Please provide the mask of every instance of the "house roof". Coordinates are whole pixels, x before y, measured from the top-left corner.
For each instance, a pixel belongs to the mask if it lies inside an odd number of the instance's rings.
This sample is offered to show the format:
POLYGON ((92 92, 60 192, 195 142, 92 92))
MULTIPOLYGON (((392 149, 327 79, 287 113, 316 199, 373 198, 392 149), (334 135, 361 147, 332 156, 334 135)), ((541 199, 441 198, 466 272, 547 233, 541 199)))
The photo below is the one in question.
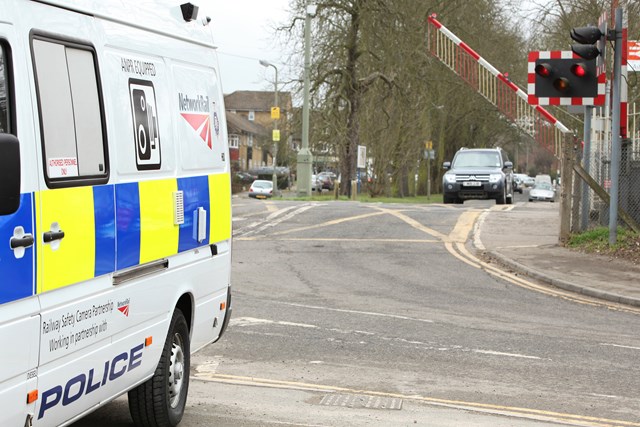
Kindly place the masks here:
POLYGON ((228 129, 228 133, 238 133, 243 132, 260 136, 268 136, 269 132, 266 128, 257 123, 250 121, 244 117, 238 114, 232 113, 227 112, 226 117, 227 125, 228 129))
MULTIPOLYGON (((274 103, 274 91, 236 91, 232 93, 224 96, 225 107, 227 110, 246 111, 270 111, 274 103)), ((290 106, 290 92, 278 92, 279 98, 279 103, 281 108, 286 109, 289 104, 290 106)))

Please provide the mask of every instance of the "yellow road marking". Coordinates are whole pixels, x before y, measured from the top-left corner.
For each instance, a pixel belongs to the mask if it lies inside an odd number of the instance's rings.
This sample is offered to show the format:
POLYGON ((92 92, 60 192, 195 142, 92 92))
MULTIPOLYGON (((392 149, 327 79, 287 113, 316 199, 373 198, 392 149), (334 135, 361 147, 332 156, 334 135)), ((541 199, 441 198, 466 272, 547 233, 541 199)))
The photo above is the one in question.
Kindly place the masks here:
POLYGON ((289 241, 307 241, 330 242, 368 242, 391 243, 440 243, 440 240, 432 239, 393 239, 371 238, 280 238, 272 239, 261 237, 238 237, 233 240, 266 240, 289 241))
POLYGON ((447 240, 447 236, 435 230, 425 226, 419 222, 408 216, 400 212, 388 209, 378 207, 374 207, 382 213, 385 213, 393 216, 403 221, 413 227, 443 241, 443 242, 447 240))
POLYGON ((278 211, 280 209, 271 201, 265 201, 265 206, 268 212, 271 213, 278 211))
POLYGON ((350 217, 337 219, 325 222, 325 223, 302 227, 297 228, 273 233, 273 235, 282 235, 302 231, 325 227, 342 223, 366 218, 374 216, 382 215, 384 212, 376 212, 350 217))
POLYGON ((407 395, 403 394, 350 388, 318 384, 268 379, 261 378, 201 372, 195 374, 194 379, 205 381, 230 384, 302 390, 307 391, 340 392, 354 394, 363 394, 382 397, 397 398, 416 401, 430 404, 493 412, 522 417, 536 417, 551 421, 576 423, 580 425, 597 427, 614 426, 623 426, 640 427, 640 423, 628 421, 587 416, 527 408, 507 406, 437 398, 419 395, 407 395))

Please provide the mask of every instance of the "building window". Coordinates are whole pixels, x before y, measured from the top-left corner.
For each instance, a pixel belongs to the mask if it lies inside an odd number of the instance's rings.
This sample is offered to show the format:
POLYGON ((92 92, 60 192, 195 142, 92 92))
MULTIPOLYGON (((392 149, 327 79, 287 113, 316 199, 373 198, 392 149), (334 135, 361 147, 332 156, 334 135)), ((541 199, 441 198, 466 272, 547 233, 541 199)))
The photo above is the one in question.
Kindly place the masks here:
POLYGON ((229 148, 235 148, 235 149, 239 148, 239 136, 235 134, 229 135, 229 139, 228 137, 229 143, 229 148))
POLYGON ((248 147, 253 147, 253 135, 248 135, 247 142, 248 147))
POLYGON ((255 112, 252 110, 248 112, 248 120, 250 121, 254 121, 255 119, 255 112))

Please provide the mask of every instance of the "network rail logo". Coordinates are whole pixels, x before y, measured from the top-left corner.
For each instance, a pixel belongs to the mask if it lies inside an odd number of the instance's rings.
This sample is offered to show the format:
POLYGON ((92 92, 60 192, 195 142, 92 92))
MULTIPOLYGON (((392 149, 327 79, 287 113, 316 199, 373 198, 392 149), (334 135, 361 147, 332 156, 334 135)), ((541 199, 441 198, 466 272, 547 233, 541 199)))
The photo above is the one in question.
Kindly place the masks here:
POLYGON ((191 97, 183 93, 179 93, 179 103, 181 115, 194 130, 198 133, 200 137, 211 150, 213 148, 212 135, 212 127, 214 128, 216 135, 219 135, 219 122, 217 112, 214 111, 212 120, 209 96, 198 95, 191 97))

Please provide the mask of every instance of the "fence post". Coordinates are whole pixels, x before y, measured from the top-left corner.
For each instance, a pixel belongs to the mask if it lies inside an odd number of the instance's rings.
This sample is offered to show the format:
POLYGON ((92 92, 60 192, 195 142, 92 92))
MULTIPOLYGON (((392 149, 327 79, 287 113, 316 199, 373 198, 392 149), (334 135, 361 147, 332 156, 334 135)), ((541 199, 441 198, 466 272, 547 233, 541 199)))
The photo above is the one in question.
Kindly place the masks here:
POLYGON ((564 135, 562 146, 561 169, 561 183, 560 206, 560 219, 559 244, 563 246, 568 242, 570 234, 571 218, 571 193, 573 182, 573 160, 574 148, 573 135, 567 131, 564 135))
MULTIPOLYGON (((573 173, 573 163, 572 166, 573 189, 572 193, 573 199, 571 203, 572 208, 571 225, 571 232, 576 233, 582 231, 580 219, 580 211, 585 208, 583 205, 581 186, 582 182, 580 178, 573 173)), ((574 162, 581 163, 582 157, 582 151, 578 148, 574 148, 573 151, 572 161, 574 162)))

